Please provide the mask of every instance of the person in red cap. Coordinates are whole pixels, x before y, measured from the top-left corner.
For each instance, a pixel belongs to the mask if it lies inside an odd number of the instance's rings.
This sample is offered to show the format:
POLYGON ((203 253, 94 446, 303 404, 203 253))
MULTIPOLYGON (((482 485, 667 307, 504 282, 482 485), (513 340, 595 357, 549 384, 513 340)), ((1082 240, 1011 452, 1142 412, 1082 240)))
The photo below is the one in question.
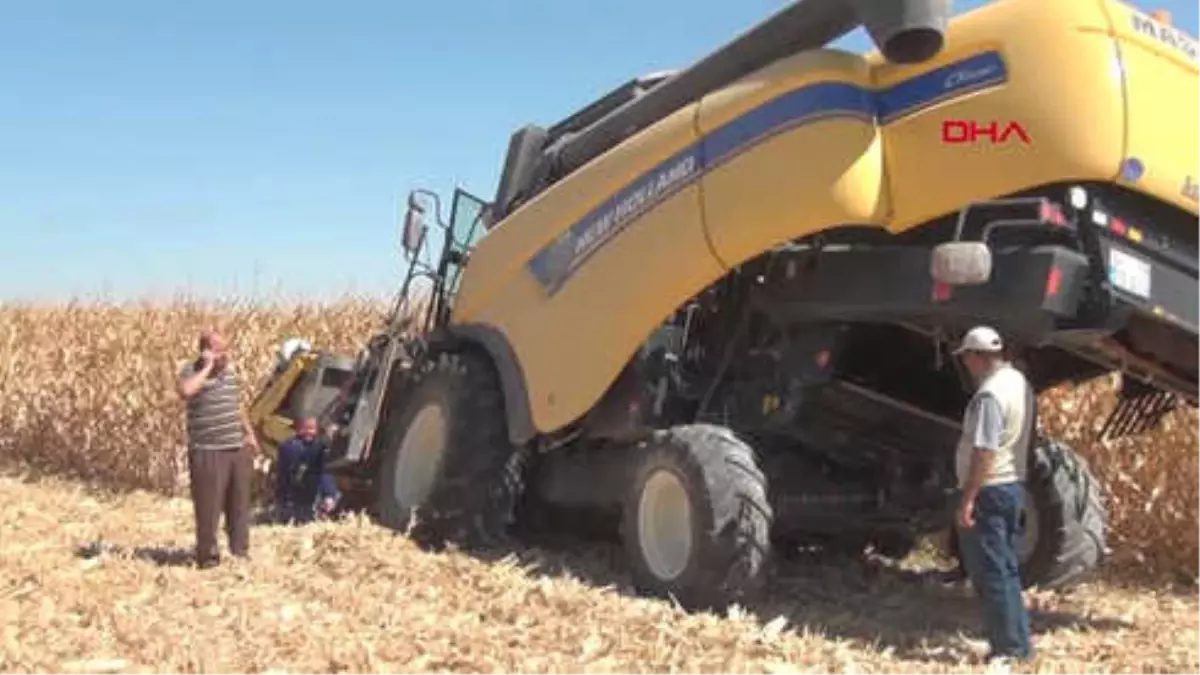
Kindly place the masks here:
POLYGON ((964 414, 962 435, 956 450, 956 470, 961 497, 956 516, 961 559, 982 602, 985 633, 990 646, 988 661, 1028 660, 1034 657, 1029 618, 1023 599, 1017 551, 1028 451, 1034 434, 1035 400, 1033 391, 1024 375, 1005 358, 1003 340, 994 329, 981 325, 967 332, 955 352, 978 386, 964 414))

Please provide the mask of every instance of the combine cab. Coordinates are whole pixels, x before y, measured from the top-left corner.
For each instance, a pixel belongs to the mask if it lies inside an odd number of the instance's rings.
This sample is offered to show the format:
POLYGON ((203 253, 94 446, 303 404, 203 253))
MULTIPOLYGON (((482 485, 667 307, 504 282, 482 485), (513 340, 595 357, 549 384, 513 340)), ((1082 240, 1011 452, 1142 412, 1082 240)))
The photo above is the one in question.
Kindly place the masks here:
POLYGON ((376 433, 389 407, 398 405, 404 388, 427 353, 427 336, 449 318, 455 292, 471 249, 485 231, 488 203, 461 189, 454 193, 449 224, 442 220, 440 202, 436 194, 417 190, 409 197, 401 241, 410 266, 382 331, 371 339, 357 358, 317 351, 304 339, 290 338, 280 346, 276 368, 252 402, 250 414, 269 455, 275 455, 279 445, 293 435, 293 421, 302 416, 315 416, 328 437, 331 455, 328 467, 337 474, 341 488, 355 506, 374 508, 372 486, 374 471, 372 452, 380 443, 376 433), (430 211, 434 228, 428 227, 430 211))
MULTIPOLYGON (((638 587, 697 607, 726 604, 755 590, 770 550, 812 541, 903 554, 920 535, 948 528, 955 483, 952 454, 970 387, 949 349, 961 332, 980 322, 999 328, 1037 391, 1120 371, 1121 401, 1104 431, 1110 437, 1146 431, 1174 406, 1197 404, 1197 66, 1193 39, 1122 4, 1101 0, 999 0, 947 22, 945 2, 802 0, 685 70, 636 79, 550 128, 529 125, 513 135, 496 198, 489 205, 458 191, 447 224, 427 192, 413 194, 403 236, 411 268, 390 321, 354 364, 302 351, 290 353, 253 414, 266 435, 277 440, 296 406, 321 406, 335 430, 334 466, 368 486, 381 521, 432 542, 494 545, 517 519, 562 510, 591 512, 619 528, 638 587), (823 47, 860 24, 867 26, 880 51, 862 57, 823 47), (946 130, 1018 128, 964 141, 946 130)), ((1103 500, 1086 463, 1065 445, 1039 434, 1031 452, 1022 574, 1026 585, 1066 587, 1103 562, 1107 530, 1103 500)))

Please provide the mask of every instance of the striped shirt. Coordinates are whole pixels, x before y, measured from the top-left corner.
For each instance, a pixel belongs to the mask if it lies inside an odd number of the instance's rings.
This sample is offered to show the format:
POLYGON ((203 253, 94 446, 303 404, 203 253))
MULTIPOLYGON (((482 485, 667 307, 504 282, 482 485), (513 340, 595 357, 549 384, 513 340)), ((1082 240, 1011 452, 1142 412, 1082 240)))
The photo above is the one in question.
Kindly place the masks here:
MULTIPOLYGON (((219 375, 208 377, 200 391, 187 400, 187 429, 189 449, 194 451, 221 450, 233 450, 242 448, 246 439, 240 408, 238 382, 232 364, 228 364, 219 375)), ((189 377, 196 372, 195 363, 188 363, 181 372, 181 377, 189 377)))

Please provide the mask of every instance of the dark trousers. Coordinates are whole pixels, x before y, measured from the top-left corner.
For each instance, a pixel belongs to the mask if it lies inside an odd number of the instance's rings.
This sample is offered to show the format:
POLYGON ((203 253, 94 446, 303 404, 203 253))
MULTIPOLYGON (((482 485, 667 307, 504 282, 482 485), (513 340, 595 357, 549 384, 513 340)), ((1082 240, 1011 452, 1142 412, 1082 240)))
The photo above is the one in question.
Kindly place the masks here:
POLYGON ((1023 600, 1017 553, 1017 542, 1024 491, 1020 483, 982 487, 975 504, 975 524, 973 528, 959 530, 959 544, 963 563, 982 602, 985 632, 993 655, 1030 659, 1032 652, 1030 624, 1023 600))
POLYGON ((288 500, 278 506, 278 517, 282 522, 303 524, 311 522, 315 519, 315 511, 317 495, 315 487, 311 489, 300 489, 293 492, 288 500))
POLYGON ((249 551, 250 492, 252 467, 250 454, 241 448, 227 450, 194 450, 189 453, 191 493, 194 508, 198 564, 209 564, 219 560, 218 527, 223 512, 230 551, 235 556, 247 556, 249 551))

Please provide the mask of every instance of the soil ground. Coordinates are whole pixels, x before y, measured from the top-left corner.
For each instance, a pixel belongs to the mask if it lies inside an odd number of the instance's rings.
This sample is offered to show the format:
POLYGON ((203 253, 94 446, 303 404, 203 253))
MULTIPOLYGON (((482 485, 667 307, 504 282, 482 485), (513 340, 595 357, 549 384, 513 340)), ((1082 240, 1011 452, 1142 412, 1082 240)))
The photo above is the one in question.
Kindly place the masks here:
MULTIPOLYGON (((258 526, 252 533, 253 559, 200 572, 191 565, 191 504, 146 493, 107 494, 74 483, 0 475, 0 671, 173 672, 495 672, 957 672, 985 670, 972 661, 978 611, 967 593, 933 582, 929 554, 894 563, 882 559, 805 556, 778 563, 764 604, 724 616, 683 613, 668 602, 636 598, 626 594, 619 549, 601 544, 550 542, 486 562, 457 552, 430 554, 362 518, 300 527, 258 526)), ((1101 579, 1069 594, 1036 596, 1033 618, 1039 655, 1030 672, 1197 672, 1200 662, 1196 590, 1139 588, 1101 579)))

